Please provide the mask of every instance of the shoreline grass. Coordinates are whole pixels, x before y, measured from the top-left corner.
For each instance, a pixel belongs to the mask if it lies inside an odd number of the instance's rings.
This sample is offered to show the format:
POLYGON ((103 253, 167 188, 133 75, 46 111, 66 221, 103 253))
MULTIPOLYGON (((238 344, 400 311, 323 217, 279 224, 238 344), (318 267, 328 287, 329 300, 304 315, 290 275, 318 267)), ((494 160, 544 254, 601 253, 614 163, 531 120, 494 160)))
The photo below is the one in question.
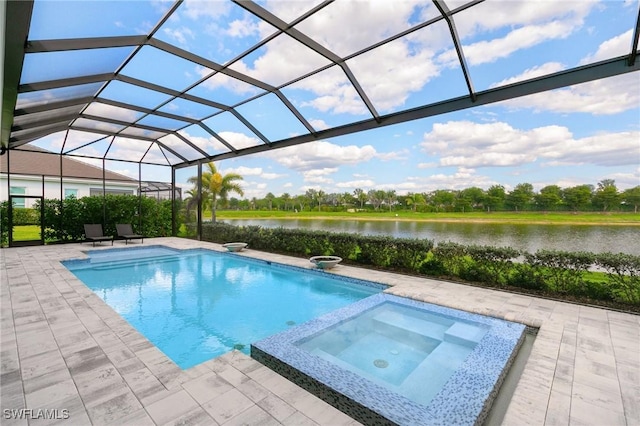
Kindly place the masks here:
MULTIPOLYGON (((274 219, 323 220, 385 221, 447 222, 525 224, 556 225, 587 225, 610 226, 640 226, 640 213, 610 213, 588 212, 584 213, 562 212, 495 212, 489 213, 483 212, 457 213, 420 213, 404 211, 378 212, 329 212, 307 211, 302 212, 280 211, 244 211, 220 210, 216 212, 217 219, 246 219, 251 220, 274 219)), ((204 217, 209 218, 211 213, 205 212, 204 217)))

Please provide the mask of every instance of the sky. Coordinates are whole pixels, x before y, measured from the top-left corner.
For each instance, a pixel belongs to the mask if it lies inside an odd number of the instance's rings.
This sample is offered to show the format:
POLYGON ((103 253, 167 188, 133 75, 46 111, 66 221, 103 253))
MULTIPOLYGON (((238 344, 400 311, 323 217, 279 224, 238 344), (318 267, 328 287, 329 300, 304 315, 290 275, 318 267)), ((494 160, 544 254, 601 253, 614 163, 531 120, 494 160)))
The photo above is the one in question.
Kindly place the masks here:
MULTIPOLYGON (((567 187, 613 179, 621 190, 640 185, 640 76, 637 72, 420 120, 218 162, 220 172, 242 174, 245 198, 304 193, 308 189, 321 189, 327 193, 374 189, 395 190, 398 194, 502 185, 509 191, 519 183, 531 183, 536 191, 547 185, 567 187)), ((474 89, 479 91, 630 53, 639 1, 542 1, 489 1, 454 15, 474 89)), ((185 1, 154 37, 275 86, 329 63, 327 59, 282 34, 240 61, 230 62, 249 47, 274 33, 274 28, 228 1, 185 1)), ((391 113, 468 93, 447 25, 443 21, 345 61, 380 115, 391 113)), ((294 27, 343 58, 438 14, 431 2, 411 1, 337 1, 294 27)), ((281 89, 316 131, 372 117, 343 72, 336 66, 281 89)), ((83 36, 142 34, 148 32, 172 3, 164 1, 134 2, 95 13, 97 7, 107 7, 108 2, 83 2, 93 6, 73 9, 86 27, 79 30, 83 36)), ((181 91, 212 72, 209 68, 175 57, 169 60, 157 49, 147 46, 121 73, 181 91)), ((267 139, 278 140, 307 132, 272 93, 237 108, 267 139)), ((218 73, 187 93, 231 105, 260 93, 259 89, 218 73)), ((262 141, 228 112, 204 121, 224 139, 238 148, 259 145, 262 141)), ((112 82, 101 95, 155 109, 165 99, 122 82, 112 82)), ((319 1, 259 1, 266 9, 290 23, 319 1)), ((179 132, 210 154, 225 152, 226 147, 199 128, 190 126, 179 132)), ((121 62, 130 51, 120 47, 81 61, 94 72, 121 62)), ((147 148, 138 141, 118 138, 109 152, 110 158, 138 158, 147 148)), ((159 110, 199 118, 212 114, 216 110, 174 100, 163 105, 159 110)), ((94 136, 79 134, 67 141, 66 148, 82 147, 77 153, 100 155, 107 147, 105 140, 82 148, 94 136)), ((64 8, 35 3, 33 22, 52 22, 51 13, 65 14, 64 8)), ((142 180, 170 181, 170 168, 144 165, 142 180)), ((72 37, 68 28, 46 27, 38 34, 32 25, 31 39, 72 37)), ((133 112, 98 103, 89 114, 128 118, 133 112)), ((137 164, 108 161, 108 169, 138 178, 137 164)), ((54 134, 33 144, 49 149, 60 149, 64 134, 54 134)), ((36 57, 25 65, 23 80, 38 80, 38 62, 36 57)), ((177 182, 188 189, 187 179, 197 173, 194 168, 177 170, 177 182)), ((160 139, 172 148, 182 144, 176 136, 160 139)), ((146 158, 164 159, 160 152, 152 149, 146 158)), ((464 2, 446 2, 451 10, 464 2)), ((48 61, 70 62, 50 55, 48 61)), ((154 125, 151 116, 145 124, 154 125)))

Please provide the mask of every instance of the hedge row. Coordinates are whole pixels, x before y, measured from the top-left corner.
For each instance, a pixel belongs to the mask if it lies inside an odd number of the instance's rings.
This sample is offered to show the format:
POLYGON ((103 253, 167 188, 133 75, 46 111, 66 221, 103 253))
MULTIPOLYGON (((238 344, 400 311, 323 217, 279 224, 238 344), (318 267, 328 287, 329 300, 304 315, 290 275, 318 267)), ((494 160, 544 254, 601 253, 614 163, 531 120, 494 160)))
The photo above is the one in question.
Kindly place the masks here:
POLYGON ((411 239, 320 231, 252 226, 240 227, 222 223, 203 225, 203 240, 218 243, 242 241, 248 243, 250 248, 298 256, 329 255, 340 256, 348 262, 403 272, 439 277, 458 278, 467 281, 501 287, 513 286, 561 297, 586 297, 593 300, 621 302, 640 306, 640 256, 621 253, 606 253, 570 252, 554 250, 539 250, 535 253, 522 252, 513 248, 458 244, 450 242, 440 243, 435 246, 433 241, 422 239, 411 239), (604 274, 589 274, 594 268, 604 274))
MULTIPOLYGON (((50 199, 45 199, 43 205, 37 203, 34 209, 14 209, 14 225, 20 225, 28 223, 16 223, 15 211, 24 210, 31 210, 38 219, 35 224, 39 224, 40 210, 44 207, 44 226, 45 242, 70 242, 84 240, 84 224, 97 223, 103 224, 104 235, 116 235, 115 225, 119 223, 131 223, 134 231, 147 237, 170 236, 172 228, 171 201, 130 195, 85 196, 79 200, 72 196, 64 200, 50 199), (104 224, 103 220, 106 213, 106 220, 104 224)), ((7 245, 8 233, 8 202, 2 202, 0 206, 0 234, 2 246, 7 245)))

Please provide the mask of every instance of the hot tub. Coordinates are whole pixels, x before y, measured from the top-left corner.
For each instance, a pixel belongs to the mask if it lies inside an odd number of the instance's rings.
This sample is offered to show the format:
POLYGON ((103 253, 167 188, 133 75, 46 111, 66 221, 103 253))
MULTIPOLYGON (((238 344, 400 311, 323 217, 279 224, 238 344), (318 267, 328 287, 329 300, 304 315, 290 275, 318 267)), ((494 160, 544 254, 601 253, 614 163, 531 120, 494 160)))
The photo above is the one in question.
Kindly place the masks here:
POLYGON ((365 424, 379 422, 413 425, 458 424, 480 424, 486 416, 501 383, 524 337, 525 325, 384 294, 378 294, 286 331, 254 343, 251 348, 251 356, 365 424))

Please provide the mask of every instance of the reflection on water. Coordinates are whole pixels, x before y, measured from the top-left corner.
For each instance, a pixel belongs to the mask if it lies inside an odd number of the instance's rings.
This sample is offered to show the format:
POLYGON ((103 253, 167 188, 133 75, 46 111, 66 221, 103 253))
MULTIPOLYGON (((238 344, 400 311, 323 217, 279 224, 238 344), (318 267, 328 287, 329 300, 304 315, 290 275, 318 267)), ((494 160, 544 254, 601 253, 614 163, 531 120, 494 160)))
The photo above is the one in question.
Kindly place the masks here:
POLYGON ((324 220, 270 219, 268 220, 225 220, 223 222, 240 226, 255 225, 266 227, 304 228, 308 229, 356 233, 368 235, 390 235, 398 237, 419 238, 427 238, 437 242, 450 241, 460 243, 511 247, 532 253, 540 249, 547 249, 571 251, 608 252, 623 252, 640 256, 640 227, 634 226, 555 225, 521 224, 471 223, 389 221, 324 220))

